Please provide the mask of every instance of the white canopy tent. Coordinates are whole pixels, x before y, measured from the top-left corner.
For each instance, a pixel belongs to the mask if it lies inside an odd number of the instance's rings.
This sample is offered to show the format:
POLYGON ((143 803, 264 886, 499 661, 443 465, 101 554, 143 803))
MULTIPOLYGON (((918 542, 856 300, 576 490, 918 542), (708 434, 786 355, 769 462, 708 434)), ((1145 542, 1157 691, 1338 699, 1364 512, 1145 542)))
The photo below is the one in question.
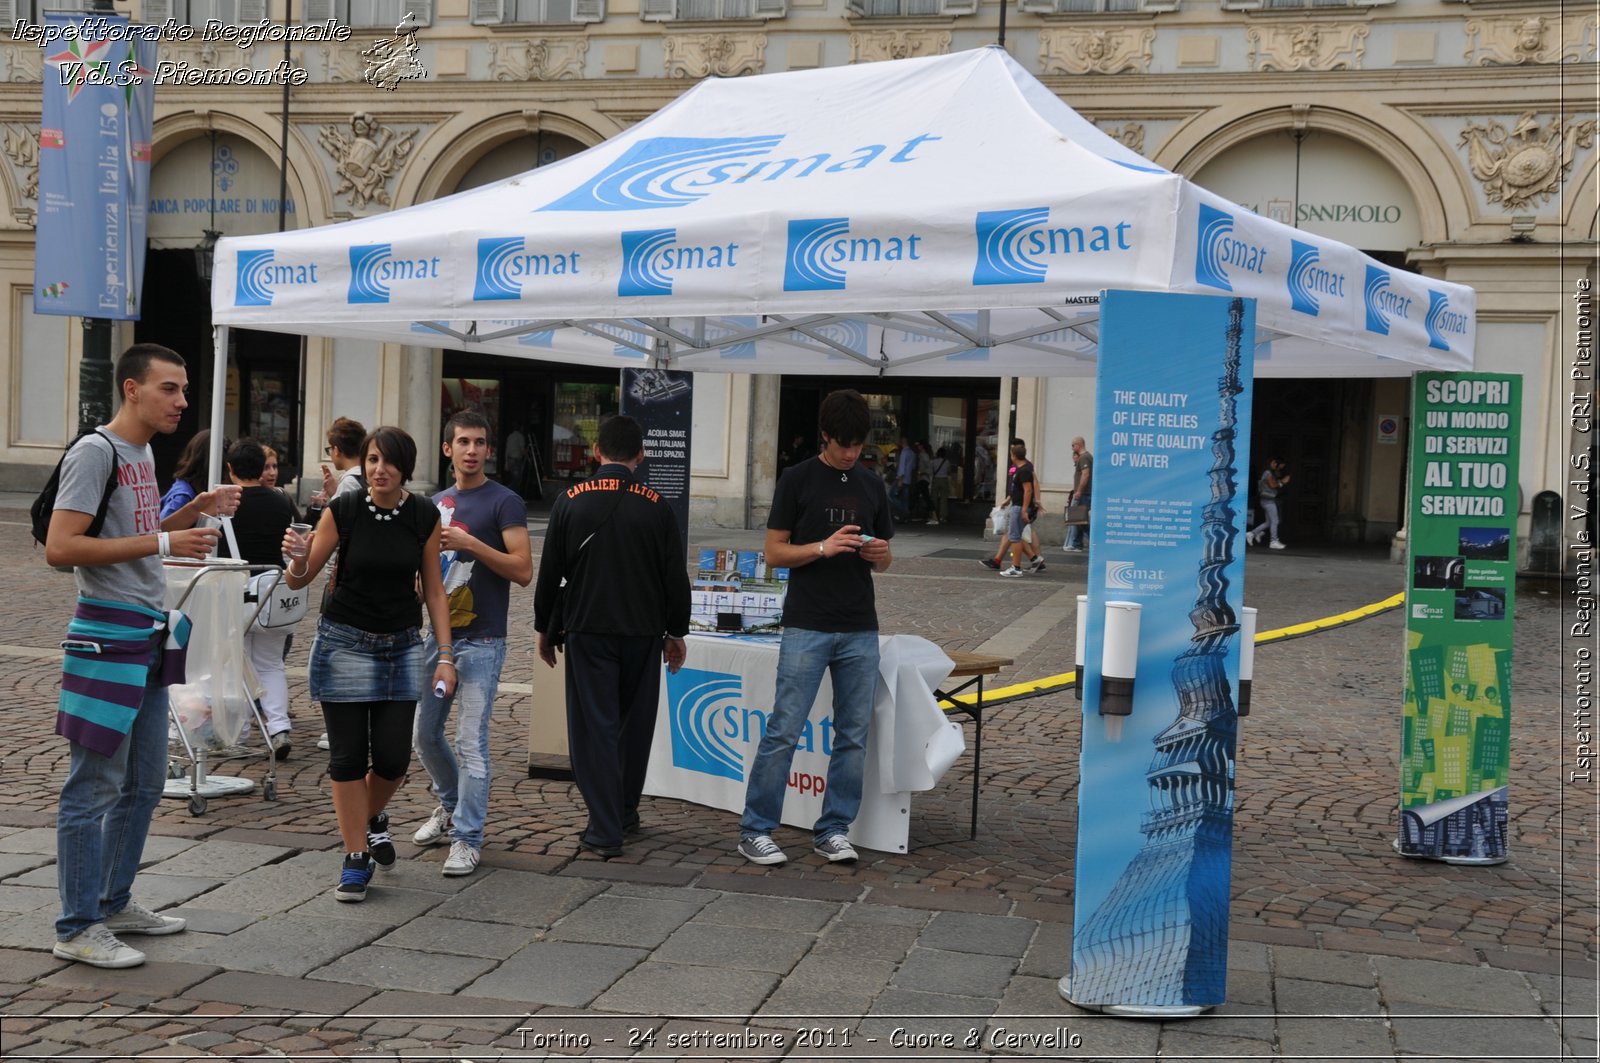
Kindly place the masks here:
POLYGON ((1470 370, 1475 334, 1475 296, 1470 289, 1387 268, 1351 248, 1259 217, 1140 157, 1081 117, 996 46, 945 56, 704 82, 637 126, 572 158, 484 187, 373 217, 305 230, 223 239, 216 250, 212 298, 215 324, 448 348, 600 366, 649 365, 686 370, 934 377, 1092 375, 1097 351, 1099 293, 1107 288, 1239 295, 1257 299, 1257 376, 1403 376, 1419 368, 1470 370))

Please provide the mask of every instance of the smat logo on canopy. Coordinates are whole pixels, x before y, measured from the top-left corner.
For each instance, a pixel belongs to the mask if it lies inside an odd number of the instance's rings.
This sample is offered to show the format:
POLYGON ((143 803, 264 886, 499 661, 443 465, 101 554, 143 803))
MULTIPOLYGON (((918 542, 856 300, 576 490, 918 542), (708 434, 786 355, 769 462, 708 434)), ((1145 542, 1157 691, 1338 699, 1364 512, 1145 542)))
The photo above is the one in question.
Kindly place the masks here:
POLYGON ((397 259, 393 257, 393 244, 386 243, 369 245, 352 245, 349 250, 351 273, 347 297, 348 304, 388 304, 391 298, 390 283, 439 278, 440 256, 397 259))
POLYGON ((1291 240, 1292 259, 1287 279, 1287 286, 1293 310, 1316 317, 1320 310, 1319 294, 1340 298, 1345 298, 1345 275, 1322 265, 1319 247, 1297 240, 1291 240))
POLYGON ((288 285, 314 285, 319 283, 316 263, 297 265, 277 264, 273 249, 243 250, 237 252, 235 307, 258 307, 271 306, 278 287, 288 285))
POLYGON ((638 141, 586 183, 537 210, 544 211, 627 211, 681 207, 703 199, 718 187, 756 181, 803 180, 814 176, 854 172, 872 166, 892 150, 885 162, 899 164, 924 161, 913 154, 922 144, 943 138, 925 133, 909 138, 895 150, 885 144, 867 144, 852 149, 819 151, 785 158, 767 158, 786 137, 782 134, 719 138, 655 137, 638 141))
POLYGON ((977 212, 975 220, 977 255, 973 279, 974 285, 986 285, 1045 282, 1050 259, 1071 255, 1132 250, 1131 223, 1120 220, 1110 224, 1050 225, 1050 208, 1042 206, 1014 210, 977 212))
POLYGON ((1429 338, 1431 348, 1449 351, 1451 347, 1445 333, 1450 333, 1463 338, 1468 334, 1468 320, 1467 315, 1449 309, 1448 296, 1444 293, 1429 289, 1430 305, 1425 318, 1425 325, 1429 338))
POLYGON ((1368 264, 1366 271, 1364 294, 1367 330, 1380 335, 1389 335, 1391 318, 1396 316, 1408 320, 1413 299, 1392 287, 1390 272, 1368 264))
POLYGON ((520 299, 524 281, 533 278, 568 276, 580 272, 580 254, 577 250, 529 252, 522 237, 479 238, 473 300, 478 301, 520 299))
POLYGON ((673 294, 674 277, 677 273, 736 268, 735 257, 740 245, 736 243, 697 245, 678 245, 676 228, 624 231, 621 235, 623 263, 618 285, 618 296, 669 296, 673 294))
POLYGON ((921 260, 919 245, 923 238, 918 234, 907 234, 884 237, 850 237, 849 218, 793 219, 788 224, 788 243, 785 264, 784 291, 815 291, 844 290, 847 286, 847 266, 858 263, 899 262, 921 260))
POLYGON ((1232 266, 1244 271, 1259 274, 1263 273, 1268 252, 1265 247, 1234 237, 1235 221, 1233 215, 1202 204, 1199 208, 1195 274, 1196 282, 1225 291, 1233 292, 1228 267, 1232 266))

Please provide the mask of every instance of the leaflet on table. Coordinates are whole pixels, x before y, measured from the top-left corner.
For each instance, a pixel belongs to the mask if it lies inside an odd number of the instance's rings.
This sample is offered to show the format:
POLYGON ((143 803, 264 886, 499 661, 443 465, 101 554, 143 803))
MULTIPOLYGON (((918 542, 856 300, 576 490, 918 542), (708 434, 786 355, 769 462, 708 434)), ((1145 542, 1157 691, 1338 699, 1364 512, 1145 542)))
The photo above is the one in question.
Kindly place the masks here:
POLYGON ((763 551, 701 550, 699 569, 691 591, 691 630, 702 633, 729 634, 776 632, 780 630, 789 569, 768 567, 763 551))

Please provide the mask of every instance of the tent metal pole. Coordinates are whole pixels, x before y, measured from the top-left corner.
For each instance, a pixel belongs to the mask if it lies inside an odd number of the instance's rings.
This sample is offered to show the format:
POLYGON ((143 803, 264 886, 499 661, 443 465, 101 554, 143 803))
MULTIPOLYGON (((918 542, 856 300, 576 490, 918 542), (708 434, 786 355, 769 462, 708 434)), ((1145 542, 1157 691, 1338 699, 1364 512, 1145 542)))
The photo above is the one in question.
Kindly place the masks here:
POLYGON ((224 436, 228 338, 228 325, 217 325, 213 327, 214 343, 214 355, 211 396, 211 417, 208 466, 211 472, 211 484, 196 485, 199 490, 209 490, 212 485, 225 482, 223 478, 223 440, 224 436))

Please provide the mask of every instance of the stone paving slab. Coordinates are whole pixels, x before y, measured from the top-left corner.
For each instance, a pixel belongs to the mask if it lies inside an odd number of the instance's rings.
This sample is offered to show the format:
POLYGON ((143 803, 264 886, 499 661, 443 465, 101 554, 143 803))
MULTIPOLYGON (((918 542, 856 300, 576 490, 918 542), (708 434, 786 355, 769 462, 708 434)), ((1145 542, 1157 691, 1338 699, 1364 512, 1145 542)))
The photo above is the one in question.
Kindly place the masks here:
POLYGON ((401 991, 386 991, 372 996, 347 1010, 350 1015, 425 1017, 457 1029, 462 1028, 484 1030, 499 1034, 509 1034, 528 1016, 525 1009, 505 1001, 459 994, 444 995, 401 991))
MULTIPOLYGON (((42 980, 42 984, 65 989, 107 991, 113 993, 137 993, 157 999, 182 995, 184 991, 222 972, 222 967, 191 963, 169 963, 152 961, 135 968, 123 970, 110 970, 74 963, 42 980)), ((140 942, 130 938, 138 948, 140 942)))
POLYGON ((492 959, 506 959, 533 941, 539 933, 536 929, 505 924, 495 924, 453 919, 425 914, 411 920, 378 940, 377 944, 447 955, 476 956, 492 959))
POLYGON ((600 896, 587 902, 557 923, 549 933, 551 939, 648 948, 660 946, 702 907, 690 902, 653 900, 632 897, 600 896))
POLYGON ((1526 976, 1513 972, 1388 957, 1374 957, 1374 964, 1385 1000, 1392 1011, 1423 1012, 1434 1006, 1457 1006, 1464 1001, 1476 999, 1490 1004, 1496 1013, 1538 1015, 1541 1009, 1526 976))
POLYGON ((722 895, 711 902, 694 917, 694 921, 760 929, 817 932, 839 915, 840 906, 829 902, 733 895, 722 895))
POLYGON ((920 943, 923 947, 955 952, 978 953, 1016 958, 1022 956, 1034 934, 1038 924, 1031 920, 992 916, 961 912, 940 912, 934 916, 922 934, 920 943))
POLYGON ((485 879, 475 882, 433 910, 431 914, 442 917, 533 927, 548 927, 572 910, 605 889, 604 884, 582 879, 567 879, 496 871, 503 879, 485 879))
MULTIPOLYGON (((36 885, 36 882, 23 882, 19 880, 25 873, 47 865, 53 866, 55 858, 53 845, 48 855, 41 853, 0 853, 0 881, 16 885, 36 885)), ((54 876, 52 871, 50 876, 53 881, 54 876)))
POLYGON ((293 977, 303 976, 372 941, 386 932, 382 924, 344 920, 313 919, 284 915, 273 915, 192 953, 196 962, 210 961, 233 970, 293 977))
POLYGON ((344 954, 333 962, 313 971, 308 977, 388 989, 448 995, 459 990, 496 966, 496 961, 483 958, 423 952, 379 945, 374 945, 344 954))
POLYGON ((596 1007, 605 1010, 645 1015, 707 1015, 730 1016, 752 1014, 780 982, 778 977, 769 973, 688 966, 649 960, 632 969, 593 1003, 596 1007))
POLYGON ((59 906, 59 893, 52 882, 51 887, 37 886, 0 885, 0 912, 21 913, 59 906))
POLYGON ((199 1001, 209 1001, 312 1015, 344 1015, 377 993, 373 988, 311 981, 296 977, 238 971, 227 971, 190 988, 184 996, 199 1001))
POLYGON ((688 922, 671 934, 654 952, 654 958, 665 962, 766 972, 782 975, 791 970, 816 942, 814 935, 795 931, 765 930, 688 922))
POLYGON ((1491 1015, 1454 1008, 1435 1007, 1426 1015, 1397 1015, 1390 1018, 1395 1044, 1400 1053, 1413 1055, 1432 1054, 1471 1060, 1537 1055, 1561 1056, 1562 1047, 1559 1031, 1548 1018, 1510 1015, 1491 1015))
POLYGON ((323 919, 342 919, 379 924, 390 929, 397 928, 441 905, 446 898, 441 894, 380 884, 376 878, 367 893, 366 899, 359 903, 341 902, 335 898, 331 887, 320 892, 305 902, 288 910, 287 915, 308 920, 323 919))
POLYGON ((463 991, 474 996, 521 1001, 529 1004, 565 1007, 585 1007, 649 956, 648 950, 552 941, 537 941, 518 951, 497 968, 465 987, 463 991))
POLYGON ((0 983, 25 983, 37 980, 66 965, 64 961, 55 958, 47 952, 40 952, 11 948, 0 948, 0 983))
POLYGON ((910 951, 893 980, 892 986, 925 992, 989 998, 1000 998, 1017 965, 1017 960, 1003 956, 951 952, 923 947, 920 943, 910 951))
POLYGON ((147 871, 166 875, 195 876, 208 879, 233 879, 255 868, 279 861, 293 855, 295 850, 278 847, 211 839, 196 842, 152 836, 147 843, 146 857, 154 845, 169 846, 181 840, 185 843, 174 854, 145 865, 147 871))
POLYGON ((829 1024, 840 1018, 855 1019, 865 1014, 893 976, 896 966, 894 962, 856 957, 848 962, 841 962, 838 956, 814 953, 801 961, 783 980, 780 986, 763 1005, 751 1021, 784 1027, 791 1026, 795 1018, 812 1017, 826 1018, 829 1024))

